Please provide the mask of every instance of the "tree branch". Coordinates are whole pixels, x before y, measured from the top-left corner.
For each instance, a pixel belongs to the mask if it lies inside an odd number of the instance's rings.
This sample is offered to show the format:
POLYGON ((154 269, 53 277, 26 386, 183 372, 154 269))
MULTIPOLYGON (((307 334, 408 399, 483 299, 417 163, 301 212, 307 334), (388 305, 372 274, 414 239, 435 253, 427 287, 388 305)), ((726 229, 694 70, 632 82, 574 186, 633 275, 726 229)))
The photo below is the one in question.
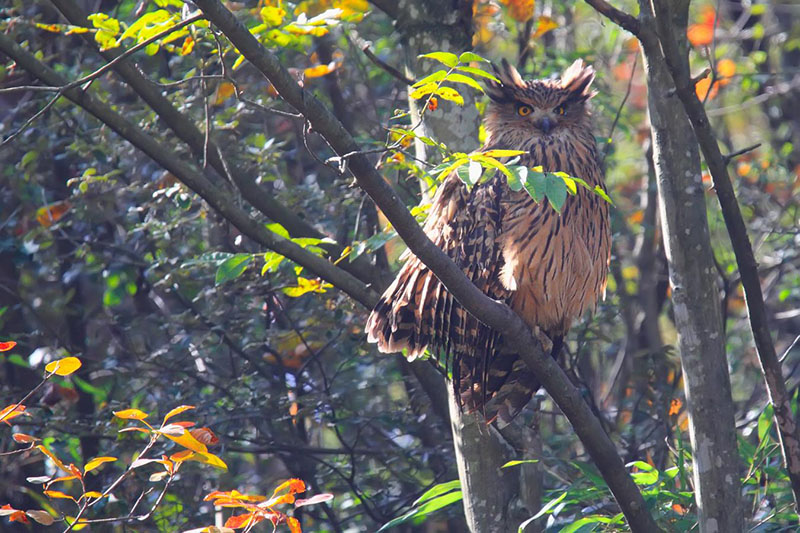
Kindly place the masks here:
POLYGON ((677 95, 682 103, 693 129, 712 178, 741 277, 751 328, 770 400, 773 406, 784 459, 791 482, 796 508, 800 512, 800 432, 791 410, 790 398, 787 392, 781 368, 772 339, 756 261, 745 223, 740 210, 727 168, 728 160, 721 152, 703 105, 697 97, 691 77, 686 54, 681 52, 675 39, 667 24, 671 16, 671 8, 667 0, 653 0, 659 36, 666 64, 673 77, 677 95))
MULTIPOLYGON (((129 56, 128 52, 121 54, 115 50, 106 50, 99 53, 110 62, 100 70, 107 71, 110 64, 114 69, 131 88, 135 93, 139 95, 181 140, 186 143, 199 160, 207 153, 209 165, 221 176, 226 177, 234 183, 248 203, 270 219, 282 225, 292 237, 311 237, 320 238, 325 237, 309 223, 292 212, 258 185, 253 175, 245 171, 229 160, 224 159, 219 145, 210 138, 206 147, 206 137, 194 123, 174 107, 157 86, 151 82, 131 62, 119 62, 125 56, 129 56)), ((87 16, 74 0, 51 0, 52 4, 61 12, 70 24, 87 27, 87 16)), ((357 260, 353 262, 345 262, 340 266, 365 282, 380 285, 377 271, 364 261, 357 260)), ((338 245, 321 245, 333 257, 340 257, 343 248, 338 245)), ((85 41, 94 48, 98 48, 91 33, 82 34, 85 41)))
MULTIPOLYGON (((230 196, 211 183, 194 165, 183 162, 181 158, 158 141, 93 97, 78 88, 74 87, 63 92, 66 97, 93 115, 122 137, 149 156, 205 200, 213 208, 218 211, 244 234, 260 244, 290 259, 331 283, 367 307, 373 306, 378 295, 353 276, 337 267, 327 260, 311 253, 289 240, 282 238, 251 217, 231 201, 230 196)), ((31 54, 19 46, 6 35, 0 33, 0 50, 14 60, 22 68, 51 86, 68 86, 61 76, 40 62, 31 54)))
POLYGON ((378 173, 343 126, 319 100, 299 86, 273 54, 263 48, 254 36, 217 0, 195 0, 196 4, 250 62, 267 77, 282 97, 309 120, 314 130, 323 136, 338 154, 351 154, 349 167, 359 184, 375 201, 414 254, 430 268, 460 303, 477 318, 503 334, 527 365, 532 369, 569 420, 615 496, 633 531, 650 533, 658 530, 638 489, 626 471, 613 443, 606 434, 600 423, 557 363, 542 351, 541 346, 524 323, 508 306, 493 300, 481 292, 448 257, 445 253, 430 241, 388 183, 378 173))

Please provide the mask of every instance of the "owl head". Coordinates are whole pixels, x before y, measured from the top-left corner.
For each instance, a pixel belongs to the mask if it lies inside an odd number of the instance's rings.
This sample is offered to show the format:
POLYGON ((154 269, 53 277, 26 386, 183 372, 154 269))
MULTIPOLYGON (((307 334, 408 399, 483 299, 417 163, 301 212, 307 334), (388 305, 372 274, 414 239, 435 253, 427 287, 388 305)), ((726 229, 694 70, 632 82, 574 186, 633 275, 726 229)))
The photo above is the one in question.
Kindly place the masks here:
POLYGON ((578 59, 556 79, 536 80, 523 80, 518 71, 504 59, 500 67, 495 66, 495 73, 500 82, 489 81, 486 91, 491 100, 486 113, 486 129, 491 138, 502 143, 514 145, 524 139, 539 138, 558 138, 575 132, 575 128, 586 129, 590 128, 588 101, 595 93, 590 87, 595 75, 595 70, 578 59), (512 138, 501 141, 499 135, 512 138))

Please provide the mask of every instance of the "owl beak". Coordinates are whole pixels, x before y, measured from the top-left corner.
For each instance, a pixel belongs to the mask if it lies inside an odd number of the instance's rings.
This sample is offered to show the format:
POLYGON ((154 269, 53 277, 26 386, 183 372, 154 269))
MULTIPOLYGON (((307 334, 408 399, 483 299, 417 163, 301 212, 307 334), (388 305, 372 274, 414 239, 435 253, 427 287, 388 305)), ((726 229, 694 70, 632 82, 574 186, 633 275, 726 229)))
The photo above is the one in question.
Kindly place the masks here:
POLYGON ((553 126, 553 122, 547 117, 542 117, 537 123, 537 127, 541 130, 546 134, 549 133, 553 126))

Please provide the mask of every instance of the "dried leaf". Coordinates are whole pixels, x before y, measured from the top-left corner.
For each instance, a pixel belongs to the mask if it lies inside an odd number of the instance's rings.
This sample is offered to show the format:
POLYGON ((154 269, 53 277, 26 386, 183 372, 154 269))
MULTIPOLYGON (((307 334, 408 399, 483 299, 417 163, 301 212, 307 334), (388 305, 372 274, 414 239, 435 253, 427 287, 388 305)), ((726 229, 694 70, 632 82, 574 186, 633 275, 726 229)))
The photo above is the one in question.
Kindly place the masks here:
POLYGON ((54 524, 54 517, 47 512, 43 510, 29 510, 24 513, 37 522, 43 525, 48 526, 54 524))

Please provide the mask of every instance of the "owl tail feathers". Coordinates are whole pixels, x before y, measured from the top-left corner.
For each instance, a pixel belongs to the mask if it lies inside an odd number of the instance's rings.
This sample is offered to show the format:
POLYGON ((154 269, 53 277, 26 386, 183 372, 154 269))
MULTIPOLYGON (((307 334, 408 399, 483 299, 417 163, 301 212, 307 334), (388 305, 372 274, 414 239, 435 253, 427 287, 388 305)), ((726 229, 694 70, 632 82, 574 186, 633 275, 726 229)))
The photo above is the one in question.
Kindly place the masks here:
POLYGON ((394 282, 384 293, 372 311, 366 323, 367 340, 372 343, 376 343, 379 351, 384 353, 405 352, 407 359, 412 360, 424 354, 430 339, 430 321, 421 319, 425 309, 426 287, 431 286, 433 276, 429 271, 418 268, 417 260, 410 260, 401 270, 394 282))

